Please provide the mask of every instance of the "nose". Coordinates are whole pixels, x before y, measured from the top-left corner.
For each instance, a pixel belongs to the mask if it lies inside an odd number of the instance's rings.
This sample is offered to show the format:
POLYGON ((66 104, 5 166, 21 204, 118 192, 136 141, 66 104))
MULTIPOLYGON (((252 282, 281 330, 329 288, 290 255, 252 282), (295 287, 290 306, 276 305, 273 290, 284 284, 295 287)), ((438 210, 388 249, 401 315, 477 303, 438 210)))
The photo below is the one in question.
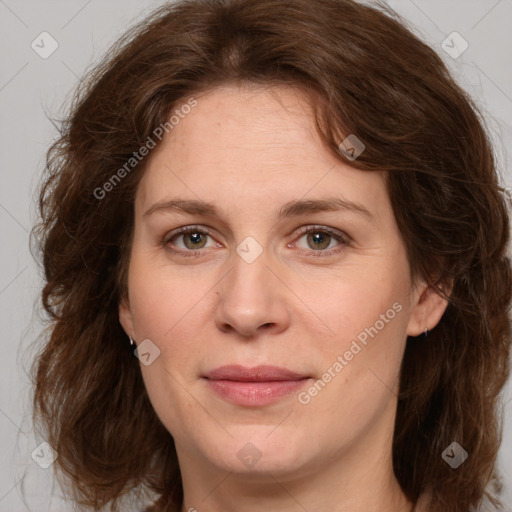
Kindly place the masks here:
POLYGON ((256 337, 260 334, 277 334, 287 329, 290 322, 290 313, 286 296, 287 287, 276 277, 277 272, 270 269, 268 260, 265 251, 254 261, 250 264, 237 254, 233 256, 234 261, 233 266, 219 285, 219 300, 216 305, 215 320, 217 328, 223 332, 230 332, 235 333, 244 338, 256 337))

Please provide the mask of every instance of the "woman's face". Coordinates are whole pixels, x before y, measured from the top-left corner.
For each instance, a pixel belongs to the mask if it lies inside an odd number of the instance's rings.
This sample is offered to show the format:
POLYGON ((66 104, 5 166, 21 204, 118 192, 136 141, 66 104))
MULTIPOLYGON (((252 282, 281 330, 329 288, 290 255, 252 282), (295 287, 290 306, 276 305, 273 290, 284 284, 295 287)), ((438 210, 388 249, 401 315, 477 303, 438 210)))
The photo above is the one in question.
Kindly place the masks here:
POLYGON ((326 465, 375 459, 389 460, 399 372, 407 335, 418 335, 437 324, 445 305, 426 291, 423 283, 411 284, 407 257, 381 173, 356 170, 331 154, 318 138, 312 114, 300 93, 288 87, 268 89, 225 86, 196 97, 197 105, 177 123, 152 156, 136 194, 134 235, 128 276, 129 300, 120 306, 120 320, 126 332, 142 345, 141 371, 155 412, 174 438, 182 468, 220 469, 236 473, 309 474, 326 465), (257 366, 278 367, 294 375, 270 369, 250 372, 257 366), (238 366, 217 374, 213 371, 228 365, 238 366))

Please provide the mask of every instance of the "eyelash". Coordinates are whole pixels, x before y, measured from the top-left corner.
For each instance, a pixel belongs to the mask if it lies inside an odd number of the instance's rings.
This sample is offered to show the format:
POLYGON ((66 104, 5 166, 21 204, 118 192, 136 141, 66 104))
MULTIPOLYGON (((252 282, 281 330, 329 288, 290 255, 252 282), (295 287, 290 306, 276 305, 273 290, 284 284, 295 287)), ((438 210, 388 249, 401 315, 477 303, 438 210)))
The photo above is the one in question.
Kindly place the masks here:
MULTIPOLYGON (((315 225, 301 229, 298 235, 298 239, 310 233, 325 233, 329 235, 337 241, 340 242, 340 246, 326 250, 315 250, 305 251, 310 252, 311 256, 316 257, 325 257, 340 253, 349 243, 349 237, 342 232, 326 226, 319 226, 315 225)), ((209 230, 199 226, 188 226, 171 233, 162 240, 162 245, 172 252, 185 257, 197 257, 202 256, 203 249, 186 250, 171 248, 170 242, 181 235, 192 233, 197 233, 210 236, 212 238, 214 237, 209 230)))

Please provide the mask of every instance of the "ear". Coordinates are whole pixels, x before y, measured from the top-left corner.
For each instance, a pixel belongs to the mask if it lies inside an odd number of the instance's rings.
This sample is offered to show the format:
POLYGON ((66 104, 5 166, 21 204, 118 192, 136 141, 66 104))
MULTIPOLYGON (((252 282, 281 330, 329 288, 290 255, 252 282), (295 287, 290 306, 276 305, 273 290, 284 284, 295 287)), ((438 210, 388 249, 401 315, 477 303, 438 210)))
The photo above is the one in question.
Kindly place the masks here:
POLYGON ((135 338, 133 316, 130 308, 128 299, 122 299, 119 304, 118 311, 119 321, 124 330, 126 334, 132 338, 135 338))
MULTIPOLYGON (((413 299, 407 330, 407 336, 418 336, 424 333, 425 329, 432 330, 440 321, 448 305, 448 301, 431 286, 424 281, 421 281, 414 290, 413 295, 413 299)), ((449 296, 453 288, 453 283, 450 282, 440 286, 445 295, 449 296)))

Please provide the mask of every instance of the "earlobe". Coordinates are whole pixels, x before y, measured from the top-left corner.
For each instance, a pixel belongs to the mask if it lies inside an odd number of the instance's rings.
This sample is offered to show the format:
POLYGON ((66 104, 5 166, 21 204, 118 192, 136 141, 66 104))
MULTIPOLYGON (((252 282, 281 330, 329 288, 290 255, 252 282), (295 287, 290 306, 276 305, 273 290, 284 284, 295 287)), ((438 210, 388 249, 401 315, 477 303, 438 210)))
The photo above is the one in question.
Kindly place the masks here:
POLYGON ((134 329, 132 313, 127 300, 123 299, 119 304, 118 311, 119 321, 125 332, 128 336, 133 338, 135 333, 134 334, 134 329))
MULTIPOLYGON (((418 336, 425 333, 425 330, 431 331, 440 321, 448 305, 448 300, 440 294, 430 285, 423 283, 417 290, 417 298, 412 306, 407 331, 407 336, 418 336)), ((451 283, 441 287, 448 297, 452 289, 452 284, 451 283)))

